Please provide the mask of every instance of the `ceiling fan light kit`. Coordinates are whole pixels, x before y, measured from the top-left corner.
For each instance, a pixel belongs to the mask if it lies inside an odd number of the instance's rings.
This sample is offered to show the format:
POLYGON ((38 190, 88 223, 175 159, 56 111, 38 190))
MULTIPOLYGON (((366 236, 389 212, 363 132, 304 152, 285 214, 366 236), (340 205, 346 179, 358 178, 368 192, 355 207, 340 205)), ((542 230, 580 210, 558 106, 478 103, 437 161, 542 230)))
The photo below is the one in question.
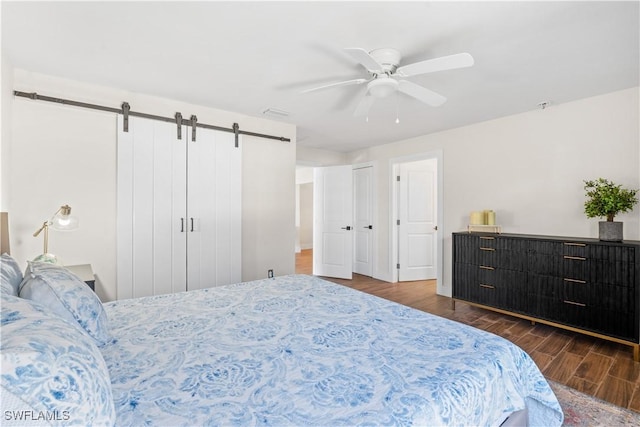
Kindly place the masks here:
POLYGON ((373 97, 378 98, 385 98, 398 90, 399 84, 396 80, 388 77, 384 78, 378 78, 369 82, 367 86, 367 90, 373 97))
POLYGON ((475 61, 469 53, 461 53, 427 60, 400 66, 401 55, 398 50, 390 48, 375 49, 368 52, 361 48, 346 48, 345 50, 352 58, 366 69, 369 75, 368 79, 356 79, 333 83, 305 90, 301 93, 306 93, 322 89, 367 83, 367 88, 360 100, 354 112, 354 116, 368 116, 368 111, 375 100, 389 97, 393 93, 401 92, 426 104, 435 107, 442 105, 446 102, 446 97, 408 80, 400 79, 406 77, 473 66, 475 61))

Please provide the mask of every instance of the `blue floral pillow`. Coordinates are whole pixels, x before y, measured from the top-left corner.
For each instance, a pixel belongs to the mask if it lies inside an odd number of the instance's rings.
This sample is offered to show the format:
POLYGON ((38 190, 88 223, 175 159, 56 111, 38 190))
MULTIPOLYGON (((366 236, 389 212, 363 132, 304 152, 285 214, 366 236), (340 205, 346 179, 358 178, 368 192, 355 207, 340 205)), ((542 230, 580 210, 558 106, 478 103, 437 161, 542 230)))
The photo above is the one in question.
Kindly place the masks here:
POLYGON ((2 294, 7 295, 17 296, 19 286, 23 279, 22 272, 17 262, 10 254, 3 253, 0 260, 1 278, 0 287, 2 294))
POLYGON ((92 339, 77 327, 50 313, 46 309, 31 301, 11 296, 2 296, 0 319, 2 330, 0 346, 2 372, 1 377, 1 408, 4 422, 16 425, 22 422, 30 425, 35 420, 40 420, 40 425, 114 425, 116 417, 109 375, 104 359, 92 339))
POLYGON ((99 298, 82 280, 64 267, 48 263, 36 262, 30 262, 19 292, 20 297, 33 300, 45 306, 63 318, 79 324, 96 342, 100 346, 106 344, 110 338, 107 315, 99 298))

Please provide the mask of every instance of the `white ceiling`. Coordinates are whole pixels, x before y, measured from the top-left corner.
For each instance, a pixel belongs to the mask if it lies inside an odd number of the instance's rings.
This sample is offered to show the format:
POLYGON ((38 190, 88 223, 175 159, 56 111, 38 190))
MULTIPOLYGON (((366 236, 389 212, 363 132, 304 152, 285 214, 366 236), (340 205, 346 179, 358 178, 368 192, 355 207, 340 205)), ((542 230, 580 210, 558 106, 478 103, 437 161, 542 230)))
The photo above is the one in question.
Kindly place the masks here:
POLYGON ((636 86, 640 84, 640 10, 638 1, 612 2, 159 2, 2 2, 2 50, 13 66, 32 71, 259 116, 268 107, 289 111, 291 116, 281 120, 298 125, 298 144, 346 152, 535 109, 539 102, 550 101, 551 105, 636 86), (359 47, 369 50, 381 47, 396 47, 403 55, 403 64, 466 51, 475 58, 475 66, 409 78, 449 98, 442 107, 430 107, 402 94, 375 103, 370 112, 368 123, 352 114, 365 85, 336 88, 301 95, 300 90, 335 81, 366 77, 366 72, 342 50, 346 47, 359 47), (396 107, 401 122, 395 125, 396 107))

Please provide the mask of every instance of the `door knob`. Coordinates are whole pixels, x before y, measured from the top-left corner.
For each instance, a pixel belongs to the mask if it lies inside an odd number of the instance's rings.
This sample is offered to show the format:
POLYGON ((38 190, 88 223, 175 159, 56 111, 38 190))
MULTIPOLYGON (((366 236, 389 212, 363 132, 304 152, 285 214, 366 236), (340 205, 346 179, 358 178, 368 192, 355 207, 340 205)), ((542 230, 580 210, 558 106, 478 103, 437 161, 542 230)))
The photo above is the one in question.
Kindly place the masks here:
POLYGON ((341 227, 341 229, 344 229, 348 231, 352 229, 351 228, 350 226, 345 226, 347 227, 341 227))
POLYGON ((438 230, 438 226, 437 225, 432 228, 436 231, 438 230))
POLYGON ((367 225, 369 226, 365 226, 362 228, 368 229, 372 229, 373 228, 372 225, 367 225))

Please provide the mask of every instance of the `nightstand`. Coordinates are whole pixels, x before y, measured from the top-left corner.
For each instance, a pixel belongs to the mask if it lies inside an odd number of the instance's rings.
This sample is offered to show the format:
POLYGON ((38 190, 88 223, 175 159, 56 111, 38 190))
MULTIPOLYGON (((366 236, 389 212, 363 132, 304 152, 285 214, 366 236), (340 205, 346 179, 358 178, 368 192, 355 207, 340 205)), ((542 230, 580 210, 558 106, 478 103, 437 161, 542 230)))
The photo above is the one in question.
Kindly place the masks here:
POLYGON ((64 266, 69 270, 77 276, 82 280, 95 292, 95 277, 90 264, 84 264, 82 265, 78 265, 64 266))

